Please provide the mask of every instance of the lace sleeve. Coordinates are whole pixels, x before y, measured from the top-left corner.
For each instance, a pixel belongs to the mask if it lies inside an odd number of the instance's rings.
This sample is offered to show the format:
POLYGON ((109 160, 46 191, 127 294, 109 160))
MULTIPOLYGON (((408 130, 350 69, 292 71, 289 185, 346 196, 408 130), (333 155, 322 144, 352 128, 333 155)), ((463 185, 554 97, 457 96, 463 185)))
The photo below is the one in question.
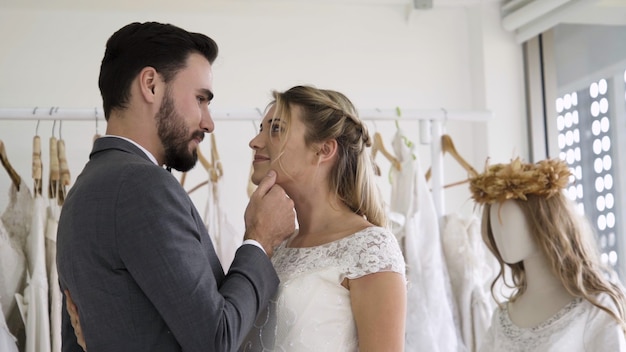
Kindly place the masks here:
POLYGON ((342 278, 355 279, 370 274, 380 272, 397 272, 405 276, 405 262, 399 245, 394 235, 389 231, 379 227, 371 227, 361 233, 346 244, 347 248, 342 270, 344 274, 342 278))

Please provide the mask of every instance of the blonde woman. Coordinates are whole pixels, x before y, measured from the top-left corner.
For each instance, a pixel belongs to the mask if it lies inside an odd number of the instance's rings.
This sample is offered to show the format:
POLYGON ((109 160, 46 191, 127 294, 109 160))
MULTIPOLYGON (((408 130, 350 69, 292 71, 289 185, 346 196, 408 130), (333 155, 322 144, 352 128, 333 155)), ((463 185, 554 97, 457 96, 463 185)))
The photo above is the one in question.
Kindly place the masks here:
POLYGON ((386 217, 373 177, 373 168, 367 148, 371 144, 370 137, 351 102, 342 93, 306 86, 296 86, 284 92, 273 92, 274 98, 262 122, 259 134, 249 144, 255 152, 252 181, 257 184, 270 169, 277 172, 277 182, 294 202, 299 226, 295 234, 276 249, 272 261, 281 281, 277 294, 266 310, 259 315, 255 326, 242 346, 241 351, 404 351, 406 295, 404 259, 394 235, 385 228, 386 217))

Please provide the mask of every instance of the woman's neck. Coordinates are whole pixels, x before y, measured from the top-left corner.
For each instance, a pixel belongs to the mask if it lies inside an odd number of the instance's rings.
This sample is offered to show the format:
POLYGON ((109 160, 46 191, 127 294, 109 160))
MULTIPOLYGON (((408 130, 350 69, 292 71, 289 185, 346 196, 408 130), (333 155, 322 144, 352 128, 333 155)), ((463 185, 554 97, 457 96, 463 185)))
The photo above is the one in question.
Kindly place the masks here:
POLYGON ((298 234, 290 242, 290 247, 306 247, 319 245, 337 240, 363 229, 371 224, 361 216, 356 214, 346 205, 333 196, 324 196, 318 195, 303 198, 293 197, 296 211, 298 224, 298 234))

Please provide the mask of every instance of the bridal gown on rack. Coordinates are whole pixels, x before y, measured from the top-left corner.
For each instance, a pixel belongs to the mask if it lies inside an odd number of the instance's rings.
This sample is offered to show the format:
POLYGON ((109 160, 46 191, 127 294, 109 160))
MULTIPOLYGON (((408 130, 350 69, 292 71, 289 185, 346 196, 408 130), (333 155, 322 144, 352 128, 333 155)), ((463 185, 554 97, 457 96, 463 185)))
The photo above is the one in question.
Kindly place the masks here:
POLYGON ((61 335, 62 303, 62 296, 59 284, 57 267, 56 262, 56 241, 59 217, 60 216, 61 206, 57 203, 56 199, 51 199, 46 211, 45 244, 47 269, 49 289, 51 350, 51 352, 61 352, 61 335))
POLYGON ((490 253, 482 240, 480 230, 480 221, 475 215, 465 219, 457 214, 449 214, 444 217, 442 235, 444 252, 456 308, 457 308, 462 339, 469 352, 477 351, 491 321, 491 315, 497 304, 490 294, 491 283, 498 273, 499 266, 494 256, 490 253))
POLYGON ((237 249, 243 241, 242 237, 228 219, 221 204, 220 193, 219 194, 221 177, 214 181, 209 178, 207 204, 204 216, 204 221, 212 240, 214 247, 224 271, 227 272, 234 258, 237 249))
POLYGON ((12 184, 9 193, 9 203, 2 215, 0 225, 0 302, 3 314, 10 332, 16 337, 20 338, 20 346, 24 344, 25 327, 14 295, 25 288, 27 263, 24 251, 31 224, 33 199, 31 193, 26 184, 22 181, 19 191, 12 184))
POLYGON ((4 314, 0 310, 0 351, 5 352, 18 352, 18 350, 15 337, 11 334, 5 321, 4 314))
POLYGON ((28 267, 27 283, 23 293, 16 296, 26 327, 26 352, 50 352, 51 347, 48 281, 46 263, 45 240, 46 210, 45 200, 42 195, 36 195, 33 199, 31 228, 26 243, 26 251, 28 267))
POLYGON ((318 246, 302 248, 290 248, 287 241, 282 243, 275 251, 272 260, 280 279, 278 292, 265 311, 260 313, 253 328, 239 351, 248 352, 358 352, 358 343, 355 323, 350 303, 350 293, 342 284, 345 278, 354 279, 377 272, 396 272, 404 275, 405 266, 399 246, 393 234, 380 227, 368 227, 349 236, 318 246))
POLYGON ((393 139, 392 144, 395 155, 401 162, 401 170, 392 169, 391 174, 392 186, 390 204, 390 218, 395 219, 393 229, 394 233, 403 246, 407 269, 408 290, 407 295, 406 344, 405 352, 421 351, 450 352, 466 351, 456 327, 453 312, 454 308, 448 273, 446 268, 442 250, 438 220, 431 194, 417 159, 417 154, 407 144, 399 127, 393 139))

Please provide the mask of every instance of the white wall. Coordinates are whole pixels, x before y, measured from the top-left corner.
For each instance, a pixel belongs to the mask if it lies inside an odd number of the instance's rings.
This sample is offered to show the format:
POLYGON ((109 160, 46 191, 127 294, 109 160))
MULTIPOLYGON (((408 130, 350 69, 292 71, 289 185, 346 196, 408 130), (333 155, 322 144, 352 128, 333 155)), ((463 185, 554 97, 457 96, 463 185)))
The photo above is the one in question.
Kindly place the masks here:
MULTIPOLYGON (((304 2, 248 1, 206 2, 198 8, 178 4, 175 9, 161 7, 120 9, 114 1, 91 11, 77 5, 43 9, 30 2, 8 1, 0 4, 0 108, 27 108, 57 106, 68 108, 90 108, 102 106, 96 80, 106 40, 118 28, 132 21, 157 21, 173 23, 189 30, 206 33, 218 42, 221 52, 214 66, 215 108, 264 108, 272 89, 282 90, 303 83, 343 91, 361 109, 381 108, 454 109, 460 110, 489 109, 495 118, 487 123, 447 122, 446 127, 460 153, 480 171, 487 156, 494 162, 506 162, 514 155, 527 156, 521 49, 512 36, 501 29, 497 1, 471 6, 442 6, 419 12, 399 2, 304 2)), ((251 156, 247 143, 255 132, 252 122, 217 121, 215 134, 225 173, 221 192, 226 212, 233 223, 243 233, 243 212, 247 203, 246 188, 251 156)), ((21 176, 31 185, 31 145, 37 121, 4 121, 0 122, 0 139, 4 141, 10 161, 21 176)), ((64 121, 61 134, 66 143, 72 179, 76 177, 87 160, 96 126, 93 122, 64 121)), ((473 207, 466 185, 446 190, 446 211, 470 213, 473 207)), ((43 141, 44 175, 48 173, 47 142, 52 132, 52 121, 41 121, 38 132, 43 141)), ((462 180, 467 176, 451 157, 445 159, 446 183, 462 180)), ((381 132, 389 149, 395 126, 388 121, 369 123, 371 129, 381 132)), ((199 167, 190 172, 185 185, 189 189, 207 177, 199 167)), ((9 177, 0 175, 0 210, 6 206, 9 177)), ((419 127, 416 121, 401 121, 399 125, 419 142, 419 127)), ((431 166, 428 146, 419 146, 418 153, 423 170, 431 166)), ((205 206, 204 188, 192 196, 201 212, 205 206)), ((389 185, 385 176, 378 180, 384 194, 389 194, 389 185)), ((385 174, 390 165, 381 157, 377 160, 385 174)), ((208 156, 208 137, 201 147, 208 156)), ((101 121, 98 132, 104 133, 105 126, 101 121)))

